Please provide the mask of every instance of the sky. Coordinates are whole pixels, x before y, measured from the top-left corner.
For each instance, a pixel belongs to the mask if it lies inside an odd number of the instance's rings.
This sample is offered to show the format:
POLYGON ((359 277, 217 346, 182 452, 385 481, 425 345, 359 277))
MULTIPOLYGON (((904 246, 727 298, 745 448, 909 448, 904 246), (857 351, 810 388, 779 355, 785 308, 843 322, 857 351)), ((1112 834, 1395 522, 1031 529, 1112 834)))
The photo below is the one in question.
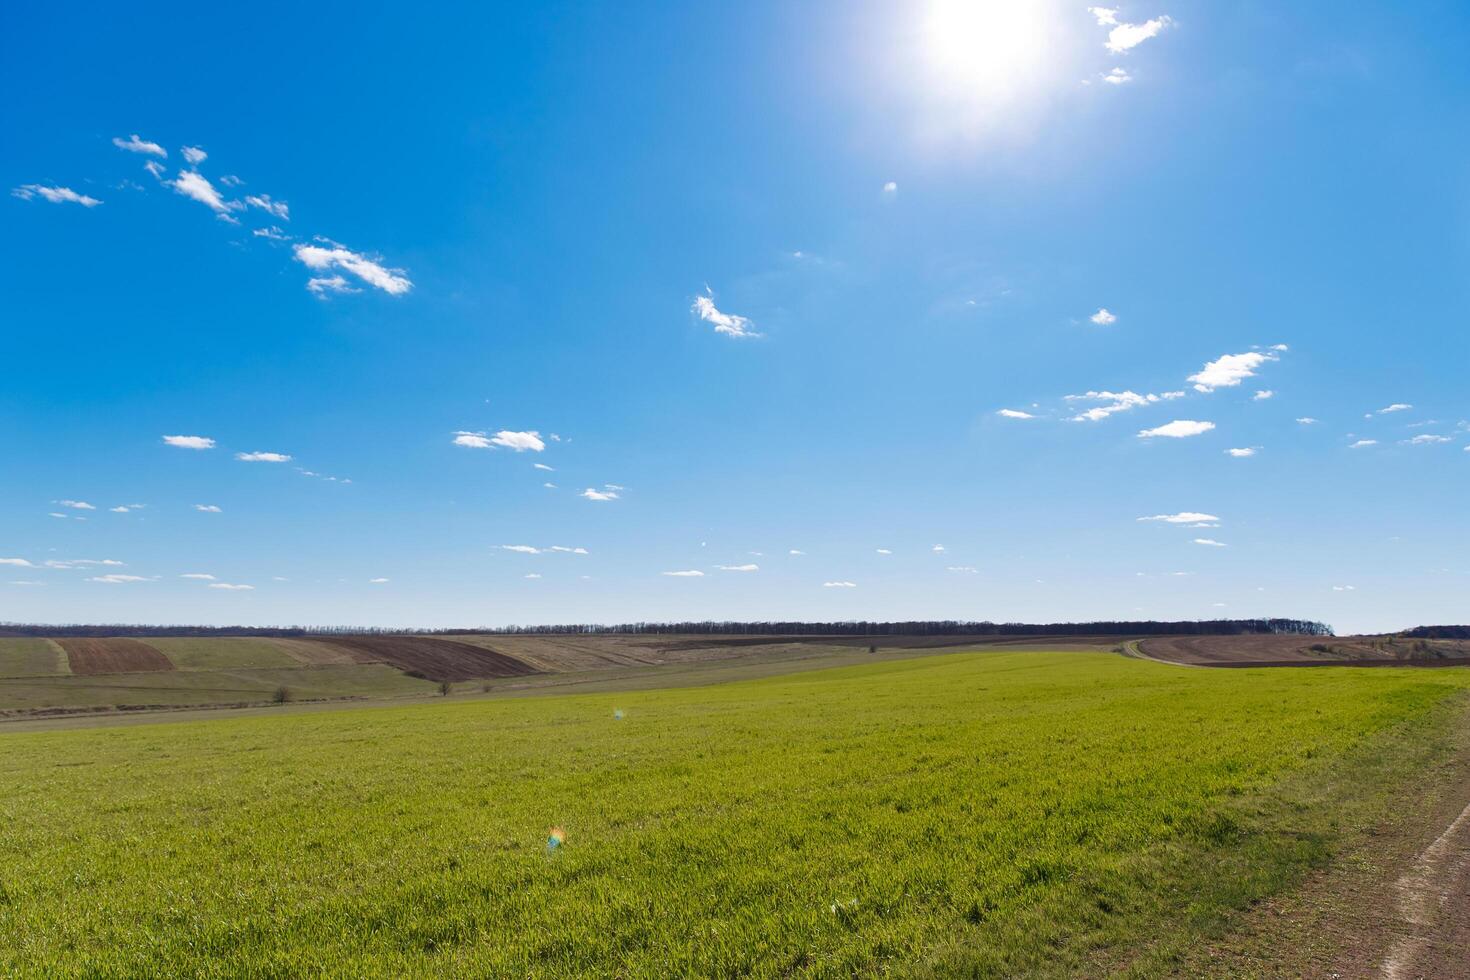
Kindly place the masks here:
POLYGON ((0 177, 0 621, 418 627, 704 619, 1192 619, 1285 616, 1320 619, 1343 633, 1470 621, 1470 278, 1470 9, 1460 4, 1231 3, 755 2, 740 4, 438 4, 400 11, 333 3, 228 9, 185 5, 21 5, 0 40, 0 177))

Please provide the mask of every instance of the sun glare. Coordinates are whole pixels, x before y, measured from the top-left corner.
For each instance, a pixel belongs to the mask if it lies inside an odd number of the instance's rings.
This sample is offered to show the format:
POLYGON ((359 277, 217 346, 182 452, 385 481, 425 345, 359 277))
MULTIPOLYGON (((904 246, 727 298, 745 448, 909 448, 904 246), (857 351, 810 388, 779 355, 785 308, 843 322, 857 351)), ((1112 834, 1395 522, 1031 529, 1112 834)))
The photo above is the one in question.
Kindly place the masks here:
POLYGON ((1044 0, 930 0, 923 25, 924 59, 935 86, 946 96, 988 103, 1007 102, 1031 90, 1044 72, 1051 43, 1054 7, 1044 0))

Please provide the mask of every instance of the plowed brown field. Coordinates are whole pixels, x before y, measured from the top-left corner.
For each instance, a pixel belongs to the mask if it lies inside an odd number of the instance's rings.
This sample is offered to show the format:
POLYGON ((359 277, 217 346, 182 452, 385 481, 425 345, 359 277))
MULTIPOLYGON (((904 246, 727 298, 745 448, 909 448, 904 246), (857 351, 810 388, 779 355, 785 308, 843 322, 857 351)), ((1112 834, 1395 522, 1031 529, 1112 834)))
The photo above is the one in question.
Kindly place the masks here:
POLYGON ((1391 636, 1318 637, 1302 635, 1239 635, 1235 636, 1180 636, 1148 637, 1139 642, 1139 648, 1147 656, 1155 659, 1190 665, 1236 667, 1276 666, 1280 665, 1299 666, 1342 664, 1360 666, 1443 666, 1463 664, 1470 660, 1470 640, 1417 640, 1391 636))
POLYGON ((166 655, 154 647, 139 640, 124 638, 61 638, 56 640, 66 653, 71 672, 79 675, 174 670, 175 666, 166 655))
POLYGON ((511 656, 490 649, 456 641, 416 636, 363 636, 333 635, 330 640, 306 642, 322 642, 348 650, 365 661, 387 663, 407 673, 436 681, 459 681, 482 678, 520 676, 539 673, 535 667, 511 656))

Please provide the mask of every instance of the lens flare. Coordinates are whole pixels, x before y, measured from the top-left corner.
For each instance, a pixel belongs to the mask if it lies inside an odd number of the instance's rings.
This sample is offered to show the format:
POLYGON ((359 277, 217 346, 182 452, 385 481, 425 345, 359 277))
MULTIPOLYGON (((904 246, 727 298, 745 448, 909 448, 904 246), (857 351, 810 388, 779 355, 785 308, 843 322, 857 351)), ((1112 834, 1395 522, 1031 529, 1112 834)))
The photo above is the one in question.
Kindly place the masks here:
POLYGON ((553 852, 563 845, 565 838, 565 831, 559 826, 550 829, 546 847, 548 852, 553 852))

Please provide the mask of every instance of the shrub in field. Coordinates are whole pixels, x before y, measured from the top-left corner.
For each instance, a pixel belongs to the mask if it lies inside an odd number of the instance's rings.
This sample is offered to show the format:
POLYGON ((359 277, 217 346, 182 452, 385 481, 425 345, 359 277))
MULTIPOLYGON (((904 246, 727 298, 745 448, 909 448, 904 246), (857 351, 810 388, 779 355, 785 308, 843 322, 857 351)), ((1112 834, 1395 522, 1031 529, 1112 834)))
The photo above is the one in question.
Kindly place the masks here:
POLYGON ((283 685, 278 687, 274 692, 272 698, 273 702, 279 704, 289 702, 292 696, 289 688, 283 685))
POLYGON ((439 682, 438 689, 441 696, 447 696, 451 694, 453 690, 453 684, 447 680, 439 682))

